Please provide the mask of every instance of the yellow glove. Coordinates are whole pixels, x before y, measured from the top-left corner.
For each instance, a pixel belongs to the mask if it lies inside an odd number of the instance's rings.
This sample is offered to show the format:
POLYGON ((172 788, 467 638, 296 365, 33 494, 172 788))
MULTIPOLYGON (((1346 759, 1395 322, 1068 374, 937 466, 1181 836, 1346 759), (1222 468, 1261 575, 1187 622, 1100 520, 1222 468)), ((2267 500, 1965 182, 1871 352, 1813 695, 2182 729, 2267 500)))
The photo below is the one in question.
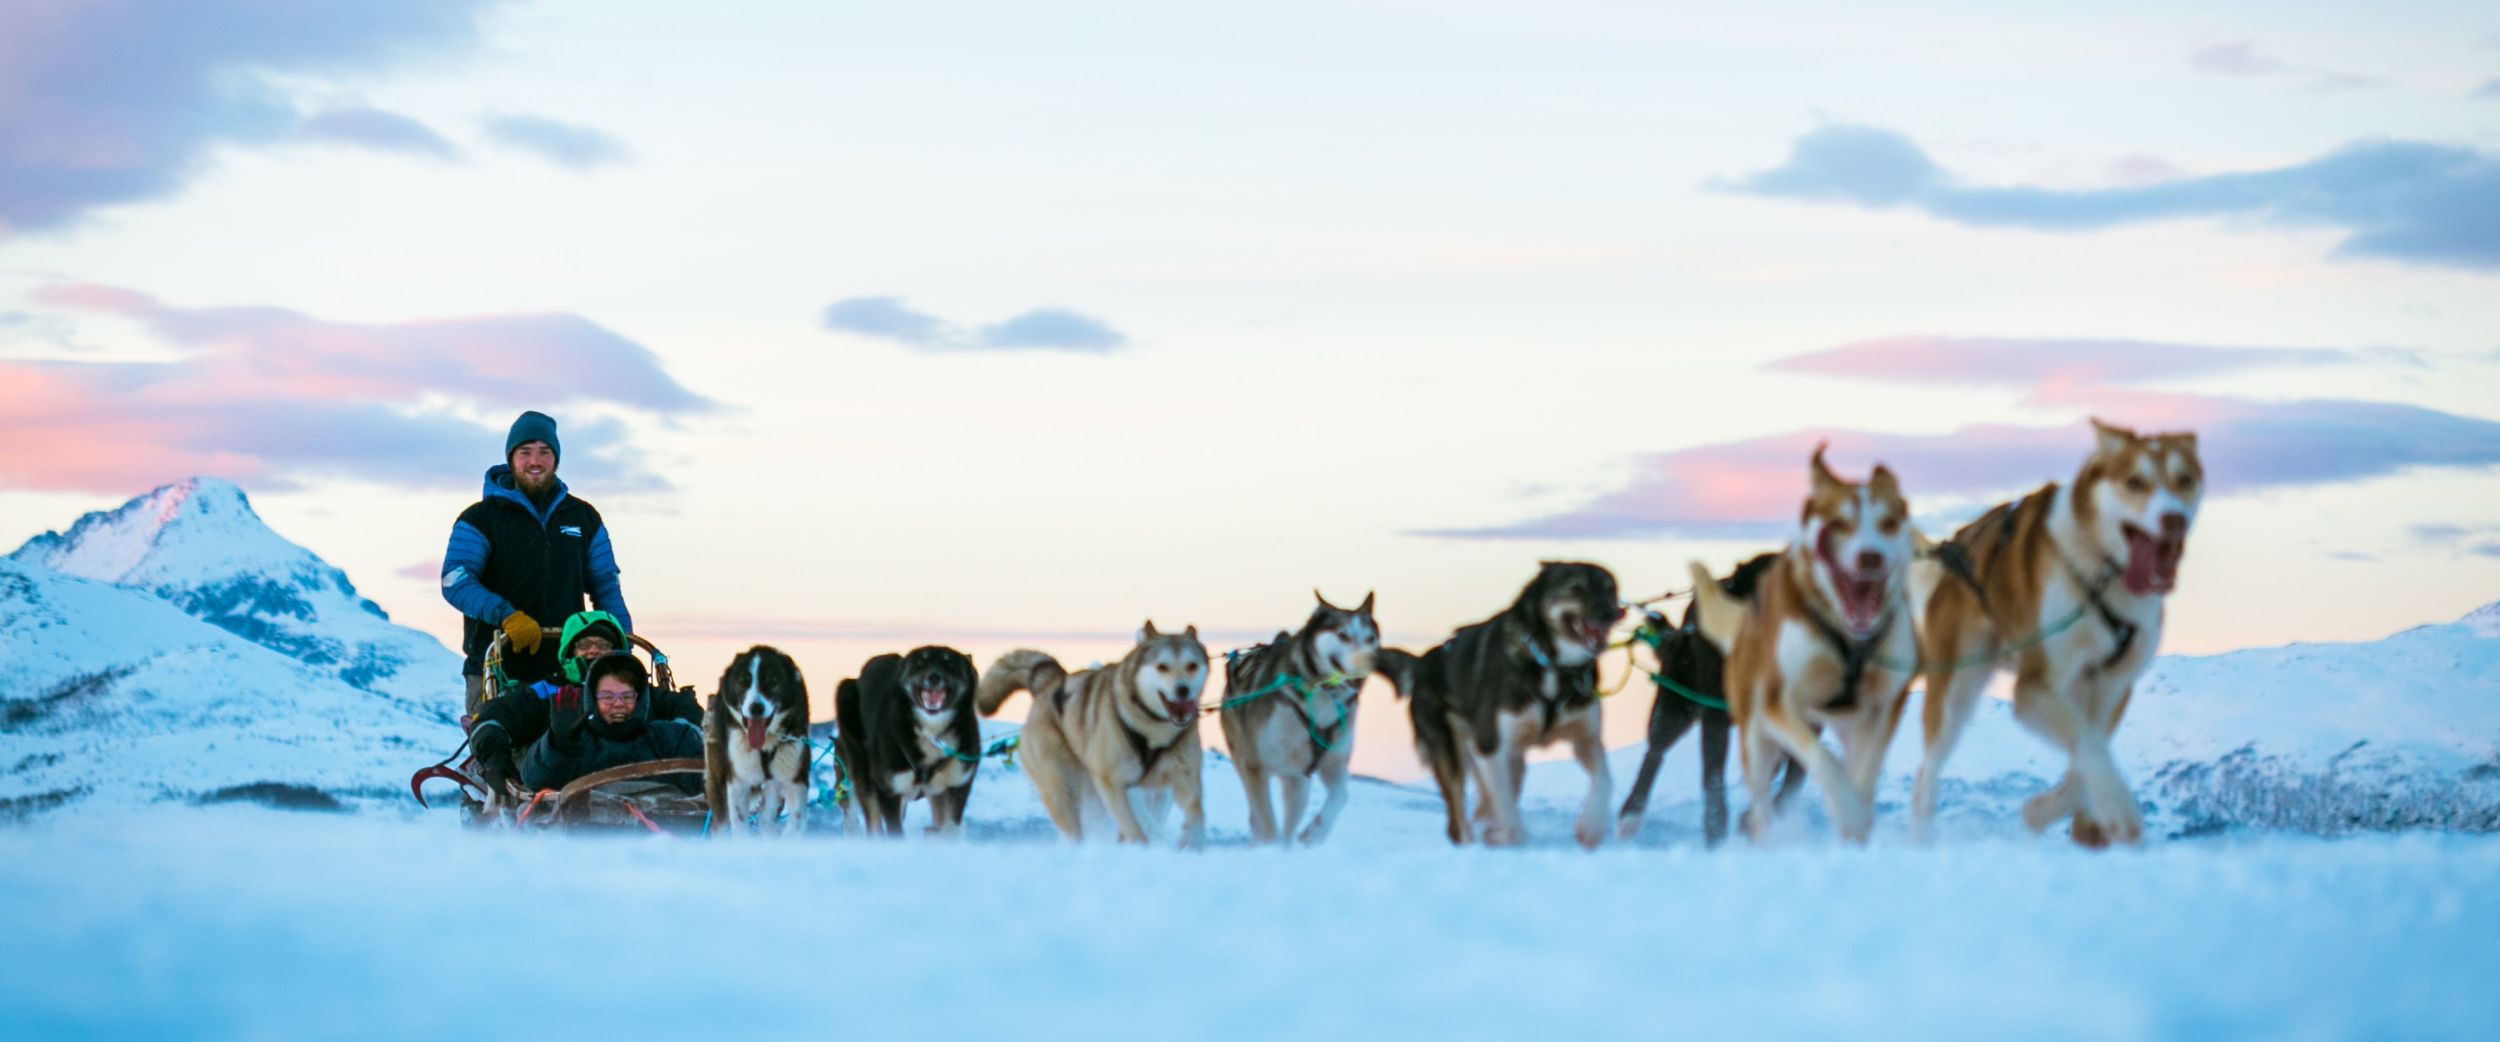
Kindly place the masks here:
POLYGON ((517 651, 528 654, 535 654, 541 647, 544 635, 539 624, 524 612, 516 611, 504 619, 501 626, 508 639, 508 646, 517 651))

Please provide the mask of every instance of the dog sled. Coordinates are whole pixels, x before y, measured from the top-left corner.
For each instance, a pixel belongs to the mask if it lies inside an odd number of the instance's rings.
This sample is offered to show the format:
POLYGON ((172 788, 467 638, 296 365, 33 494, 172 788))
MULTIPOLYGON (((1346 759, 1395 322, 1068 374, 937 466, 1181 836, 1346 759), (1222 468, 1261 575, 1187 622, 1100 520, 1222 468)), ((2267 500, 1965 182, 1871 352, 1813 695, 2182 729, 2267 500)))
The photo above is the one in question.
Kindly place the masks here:
MULTIPOLYGON (((516 786, 497 793, 483 780, 466 736, 476 722, 465 714, 461 720, 465 740, 451 755, 412 774, 411 793, 421 806, 432 809, 424 791, 427 781, 449 781, 458 788, 462 809, 474 825, 508 824, 517 828, 638 828, 661 833, 700 832, 709 815, 703 797, 687 794, 669 780, 676 775, 702 776, 705 762, 695 758, 667 759, 614 767, 588 774, 559 789, 523 791, 516 786)), ((694 688, 678 686, 667 656, 655 644, 637 633, 627 635, 630 648, 648 659, 652 693, 668 691, 692 697, 694 688)), ((495 696, 527 695, 526 687, 511 680, 502 667, 509 637, 499 632, 485 653, 484 670, 495 696)))

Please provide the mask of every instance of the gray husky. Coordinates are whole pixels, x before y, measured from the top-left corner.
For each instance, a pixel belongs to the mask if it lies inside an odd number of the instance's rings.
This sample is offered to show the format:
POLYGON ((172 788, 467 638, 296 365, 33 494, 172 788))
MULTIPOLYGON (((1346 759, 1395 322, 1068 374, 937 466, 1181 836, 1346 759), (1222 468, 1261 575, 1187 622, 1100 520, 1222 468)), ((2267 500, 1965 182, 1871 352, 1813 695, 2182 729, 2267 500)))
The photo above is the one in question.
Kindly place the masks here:
POLYGON ((1353 744, 1355 702, 1376 661, 1380 645, 1370 594, 1353 610, 1336 607, 1315 591, 1317 607, 1298 633, 1278 633, 1273 641, 1226 656, 1226 697, 1218 718, 1247 796, 1253 842, 1294 842, 1306 806, 1308 778, 1317 773, 1328 791, 1319 813, 1297 836, 1306 846, 1323 842, 1340 819, 1347 797, 1347 774, 1353 744), (1282 790, 1284 815, 1280 828, 1269 798, 1271 777, 1282 790))

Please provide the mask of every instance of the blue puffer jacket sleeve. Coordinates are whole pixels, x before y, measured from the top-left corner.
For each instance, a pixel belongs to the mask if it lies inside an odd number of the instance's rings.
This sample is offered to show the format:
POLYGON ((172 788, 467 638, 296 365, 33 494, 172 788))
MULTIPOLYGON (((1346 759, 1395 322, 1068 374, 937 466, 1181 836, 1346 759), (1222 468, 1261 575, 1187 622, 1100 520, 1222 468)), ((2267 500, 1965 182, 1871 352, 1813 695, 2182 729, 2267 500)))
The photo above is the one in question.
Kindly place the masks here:
POLYGON ((596 610, 605 611, 616 617, 629 634, 635 631, 621 588, 620 573, 607 528, 602 523, 594 534, 589 548, 588 591, 592 605, 596 610))
POLYGON ((444 599, 466 616, 492 625, 499 624, 515 610, 509 602, 484 586, 478 579, 486 564, 491 547, 484 533, 464 520, 454 523, 442 564, 441 584, 444 599))

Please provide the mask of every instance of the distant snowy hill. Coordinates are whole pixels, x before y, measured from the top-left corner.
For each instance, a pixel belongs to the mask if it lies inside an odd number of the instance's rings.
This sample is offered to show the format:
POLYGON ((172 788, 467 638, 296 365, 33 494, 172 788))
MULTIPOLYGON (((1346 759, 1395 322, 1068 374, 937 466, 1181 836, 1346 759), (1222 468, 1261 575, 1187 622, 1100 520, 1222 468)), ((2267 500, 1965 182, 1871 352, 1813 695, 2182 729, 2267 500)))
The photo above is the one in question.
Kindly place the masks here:
POLYGON ((334 568, 266 528, 233 484, 195 478, 154 491, 112 511, 88 515, 66 531, 37 537, 0 563, 0 821, 88 797, 118 801, 199 798, 242 787, 339 797, 382 796, 428 751, 457 741, 458 658, 428 635, 394 625, 334 568))
MULTIPOLYGON (((2148 825, 2164 835, 2232 828, 2283 829, 2324 834, 2415 827, 2500 831, 2500 603, 2451 623, 2422 626, 2370 642, 2303 644, 2202 656, 2161 656, 2139 686, 2116 737, 2117 757, 2148 811, 2148 825)), ((1941 817, 1946 835, 2019 830, 2019 803, 2057 778, 2065 760, 2014 721, 2009 702, 1984 699, 1943 776, 1941 817)), ((1647 831, 1699 831, 1698 743, 1688 736, 1663 767, 1647 831)), ((1879 798, 1879 832, 1900 829, 1922 747, 1915 701, 1890 752, 1879 798)), ((1582 791, 1576 766, 1546 762, 1532 770, 1529 791, 1537 800, 1560 807, 1582 791)), ((1637 746, 1611 754, 1618 785, 1628 784, 1641 754, 1637 746)), ((1810 785, 1797 805, 1819 815, 1819 801, 1810 785)), ((1646 714, 1645 699, 1622 707, 1646 714)), ((1740 785, 1731 754, 1730 785, 1740 785)))
POLYGON ((457 660, 432 636, 391 623, 382 609, 360 596, 343 572, 268 528, 250 506, 242 490, 226 480, 201 477, 162 487, 110 511, 87 514, 65 531, 38 535, 9 556, 9 560, 59 573, 145 591, 174 604, 188 614, 305 665, 322 668, 350 686, 433 707, 457 689, 457 660))

